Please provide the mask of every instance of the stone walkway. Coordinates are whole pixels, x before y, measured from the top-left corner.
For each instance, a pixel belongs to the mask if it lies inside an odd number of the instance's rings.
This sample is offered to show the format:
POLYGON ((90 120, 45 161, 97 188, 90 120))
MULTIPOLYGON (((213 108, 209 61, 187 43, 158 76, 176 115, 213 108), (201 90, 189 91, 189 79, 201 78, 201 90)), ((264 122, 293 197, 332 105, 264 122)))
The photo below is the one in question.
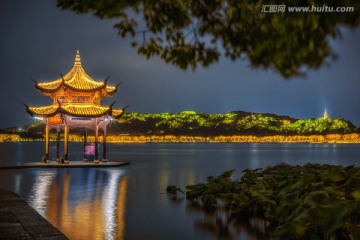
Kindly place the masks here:
POLYGON ((59 240, 68 239, 67 237, 50 223, 36 211, 24 200, 18 195, 10 191, 0 189, 0 239, 13 240, 17 239, 32 240, 59 240))

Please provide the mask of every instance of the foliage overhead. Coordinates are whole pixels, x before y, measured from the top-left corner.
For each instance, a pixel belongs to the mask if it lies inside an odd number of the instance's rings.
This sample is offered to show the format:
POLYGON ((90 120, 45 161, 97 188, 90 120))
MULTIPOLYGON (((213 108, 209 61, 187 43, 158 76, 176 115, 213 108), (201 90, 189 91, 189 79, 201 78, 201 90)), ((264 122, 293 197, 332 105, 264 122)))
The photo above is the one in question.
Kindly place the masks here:
POLYGON ((354 12, 338 13, 320 12, 316 13, 296 12, 279 12, 275 13, 261 12, 264 5, 279 5, 279 1, 272 0, 264 1, 235 0, 217 0, 213 1, 195 0, 118 1, 108 0, 57 0, 57 6, 63 9, 68 9, 80 13, 91 13, 100 19, 114 19, 118 22, 113 26, 118 30, 118 35, 124 38, 128 36, 133 39, 132 46, 138 49, 138 54, 144 55, 148 59, 154 56, 158 56, 164 61, 184 69, 192 68, 194 70, 199 64, 206 67, 219 60, 220 56, 224 56, 233 60, 247 58, 252 67, 258 68, 273 69, 285 78, 302 75, 304 67, 316 69, 323 65, 327 60, 336 57, 329 44, 329 37, 336 37, 340 36, 339 26, 345 26, 356 29, 360 23, 360 2, 347 0, 340 1, 326 0, 321 1, 311 0, 304 5, 304 1, 300 0, 291 1, 287 6, 303 6, 354 7, 354 12))

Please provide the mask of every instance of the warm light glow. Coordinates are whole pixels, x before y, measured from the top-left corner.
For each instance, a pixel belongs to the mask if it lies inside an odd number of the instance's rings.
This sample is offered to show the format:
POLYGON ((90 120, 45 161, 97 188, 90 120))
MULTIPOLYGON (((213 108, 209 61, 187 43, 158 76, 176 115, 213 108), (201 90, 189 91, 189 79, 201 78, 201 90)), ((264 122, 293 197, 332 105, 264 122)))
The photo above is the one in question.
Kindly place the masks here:
POLYGON ((62 77, 53 81, 49 82, 42 82, 37 84, 37 87, 40 88, 40 91, 44 91, 43 94, 47 95, 48 90, 51 92, 60 90, 60 86, 62 85, 66 88, 69 88, 77 91, 80 90, 92 91, 90 90, 96 91, 105 87, 107 91, 103 92, 105 98, 108 94, 112 95, 118 89, 114 86, 107 86, 104 81, 97 81, 91 78, 85 71, 82 66, 81 62, 80 53, 77 51, 73 68, 66 74, 62 77))
POLYGON ((29 202, 32 207, 43 216, 45 217, 45 215, 47 208, 47 201, 49 197, 49 193, 50 187, 55 176, 55 172, 43 171, 36 177, 32 190, 32 193, 30 197, 30 202, 29 202))
POLYGON ((107 92, 111 92, 116 90, 116 87, 114 86, 106 86, 106 90, 107 92))
POLYGON ((39 120, 44 120, 44 118, 43 117, 35 116, 34 119, 39 120))
MULTIPOLYGON (((51 116, 57 114, 64 114, 77 117, 91 117, 91 118, 104 116, 108 115, 110 108, 109 106, 101 106, 100 102, 102 98, 109 96, 116 92, 117 88, 116 86, 108 86, 106 81, 96 81, 89 76, 82 67, 80 54, 77 50, 74 65, 70 71, 60 78, 50 82, 45 82, 37 83, 36 86, 42 94, 49 96, 53 99, 53 105, 42 107, 28 107, 27 111, 31 114, 46 116, 51 116)), ((49 124, 54 125, 58 125, 63 123, 59 117, 49 117, 49 124)), ((124 112, 121 110, 111 110, 114 117, 118 116, 124 112)))
POLYGON ((323 119, 327 119, 328 117, 327 109, 325 108, 323 116, 323 119))
POLYGON ((81 59, 79 50, 77 50, 76 52, 75 63, 74 61, 74 66, 81 66, 81 59))
POLYGON ((112 113, 114 117, 116 117, 122 114, 123 114, 124 111, 121 109, 119 110, 116 109, 112 110, 112 113))
POLYGON ((36 182, 33 187, 30 201, 32 206, 63 232, 71 239, 124 239, 125 222, 126 202, 128 183, 128 179, 124 170, 115 169, 111 170, 89 171, 89 175, 83 179, 84 183, 81 187, 86 189, 80 190, 78 184, 79 179, 69 174, 65 174, 63 178, 56 177, 55 172, 47 173, 42 171, 36 178, 36 182), (109 182, 104 186, 101 182, 99 185, 99 177, 106 173, 106 178, 109 177, 109 182))
POLYGON ((52 125, 58 125, 63 123, 63 122, 62 118, 58 115, 51 117, 48 118, 48 123, 52 125))
POLYGON ((73 104, 70 104, 60 107, 65 110, 69 115, 79 115, 86 116, 99 115, 103 115, 107 113, 105 112, 108 112, 110 108, 107 106, 97 106, 89 104, 83 105, 73 104))
POLYGON ((118 194, 117 194, 119 186, 119 179, 124 173, 124 171, 121 171, 116 170, 112 171, 108 171, 110 174, 110 180, 103 194, 103 200, 102 198, 103 208, 104 220, 103 225, 105 237, 105 239, 116 239, 116 233, 115 231, 117 226, 116 217, 116 211, 114 211, 117 207, 117 202, 118 194))
POLYGON ((59 87, 62 82, 62 79, 57 79, 59 80, 55 80, 50 82, 42 82, 37 84, 37 86, 41 87, 42 88, 51 89, 55 89, 59 87))
POLYGON ((92 79, 85 71, 82 67, 83 66, 74 66, 70 71, 69 73, 64 76, 65 82, 65 84, 73 88, 80 90, 89 90, 98 88, 104 86, 104 82, 98 82, 92 79))

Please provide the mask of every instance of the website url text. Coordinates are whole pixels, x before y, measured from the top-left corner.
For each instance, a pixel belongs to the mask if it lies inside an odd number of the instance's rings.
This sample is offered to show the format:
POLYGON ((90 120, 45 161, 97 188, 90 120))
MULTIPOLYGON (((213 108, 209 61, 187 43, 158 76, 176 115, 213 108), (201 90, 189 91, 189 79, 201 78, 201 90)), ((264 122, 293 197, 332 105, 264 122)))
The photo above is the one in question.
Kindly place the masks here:
POLYGON ((278 13, 293 12, 318 13, 322 13, 326 12, 331 13, 339 13, 350 12, 354 12, 354 7, 349 7, 351 6, 345 7, 346 6, 340 7, 342 6, 336 7, 324 5, 322 6, 316 6, 312 5, 311 7, 309 6, 296 6, 276 5, 262 5, 262 9, 261 12, 270 13, 278 13))

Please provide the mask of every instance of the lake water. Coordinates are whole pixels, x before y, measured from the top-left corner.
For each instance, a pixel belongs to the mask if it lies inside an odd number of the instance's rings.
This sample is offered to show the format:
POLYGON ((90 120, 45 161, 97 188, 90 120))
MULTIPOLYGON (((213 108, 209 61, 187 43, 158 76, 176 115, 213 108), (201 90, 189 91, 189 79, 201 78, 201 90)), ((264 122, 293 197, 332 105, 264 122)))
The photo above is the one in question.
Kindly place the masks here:
MULTIPOLYGON (((184 190, 186 185, 205 182, 207 176, 220 174, 229 169, 236 169, 234 179, 240 178, 245 168, 261 168, 283 162, 290 164, 321 163, 340 165, 360 165, 360 145, 318 144, 259 144, 177 143, 168 144, 152 143, 143 144, 109 144, 108 161, 129 161, 130 165, 117 168, 34 169, 0 170, 0 187, 16 192, 26 200, 41 214, 71 239, 154 239, 158 240, 165 239, 262 239, 261 222, 251 219, 243 225, 231 225, 221 212, 206 213, 189 204, 185 199, 174 199, 165 193, 167 185, 176 185, 184 190)), ((40 160, 44 150, 44 142, 29 143, 0 143, 0 165, 12 165, 40 160)), ((82 160, 82 143, 70 143, 70 160, 82 160)), ((51 154, 55 154, 54 143, 51 143, 51 154)))

